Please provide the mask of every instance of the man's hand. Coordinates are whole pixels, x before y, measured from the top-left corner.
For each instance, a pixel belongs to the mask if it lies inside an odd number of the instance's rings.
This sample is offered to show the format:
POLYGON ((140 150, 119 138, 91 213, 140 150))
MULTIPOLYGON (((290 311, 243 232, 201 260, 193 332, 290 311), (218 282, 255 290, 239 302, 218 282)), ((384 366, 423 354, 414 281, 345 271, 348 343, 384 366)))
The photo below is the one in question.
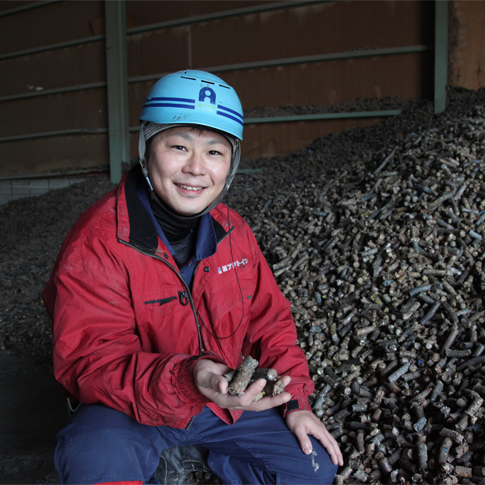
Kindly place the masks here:
POLYGON ((309 455, 312 451, 312 443, 308 436, 311 435, 320 441, 329 454, 333 464, 343 466, 343 456, 336 441, 333 437, 327 430, 321 421, 310 411, 296 411, 287 415, 285 419, 288 427, 296 436, 304 453, 309 455))
MULTIPOLYGON (((282 405, 291 399, 291 394, 284 392, 274 397, 265 397, 256 402, 253 402, 254 398, 261 392, 267 382, 263 379, 259 379, 250 385, 245 391, 244 395, 239 396, 233 396, 228 393, 228 382, 223 375, 231 370, 228 366, 214 362, 208 359, 201 359, 194 366, 193 372, 195 384, 200 393, 208 398, 222 408, 234 410, 261 411, 282 405)), ((290 382, 291 378, 283 375, 282 380, 285 386, 290 382)))

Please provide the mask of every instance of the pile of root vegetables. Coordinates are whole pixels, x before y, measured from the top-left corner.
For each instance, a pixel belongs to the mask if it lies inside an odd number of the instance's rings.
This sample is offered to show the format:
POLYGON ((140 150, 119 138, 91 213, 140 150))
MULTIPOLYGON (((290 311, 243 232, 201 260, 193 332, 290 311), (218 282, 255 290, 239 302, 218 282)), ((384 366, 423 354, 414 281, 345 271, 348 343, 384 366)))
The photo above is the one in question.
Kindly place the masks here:
MULTIPOLYGON (((339 471, 337 483, 485 483, 484 400, 485 394, 485 309, 483 303, 485 245, 485 106, 482 99, 462 112, 429 117, 426 128, 393 135, 377 151, 350 152, 348 161, 330 169, 316 170, 315 158, 325 159, 325 151, 311 146, 309 157, 314 160, 304 175, 291 174, 292 182, 260 203, 261 213, 249 219, 283 293, 290 300, 298 332, 298 342, 306 354, 316 389, 311 398, 312 407, 340 444, 346 463, 339 471)), ((282 165, 282 172, 295 168, 282 165)))

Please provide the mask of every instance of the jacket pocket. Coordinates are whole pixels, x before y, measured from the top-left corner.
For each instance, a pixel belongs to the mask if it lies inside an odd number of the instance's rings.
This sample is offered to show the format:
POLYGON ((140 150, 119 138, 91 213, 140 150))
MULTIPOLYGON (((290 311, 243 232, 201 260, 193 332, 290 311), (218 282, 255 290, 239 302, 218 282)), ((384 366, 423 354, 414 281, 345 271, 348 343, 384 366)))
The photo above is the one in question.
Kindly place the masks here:
POLYGON ((153 305, 151 304, 162 306, 160 305, 166 304, 177 298, 178 297, 172 296, 174 297, 163 298, 154 300, 144 301, 145 305, 153 305))
POLYGON ((178 305, 178 296, 174 288, 167 288, 166 291, 161 291, 141 292, 138 294, 133 296, 136 312, 140 317, 143 315, 171 315, 173 311, 174 306, 178 305))

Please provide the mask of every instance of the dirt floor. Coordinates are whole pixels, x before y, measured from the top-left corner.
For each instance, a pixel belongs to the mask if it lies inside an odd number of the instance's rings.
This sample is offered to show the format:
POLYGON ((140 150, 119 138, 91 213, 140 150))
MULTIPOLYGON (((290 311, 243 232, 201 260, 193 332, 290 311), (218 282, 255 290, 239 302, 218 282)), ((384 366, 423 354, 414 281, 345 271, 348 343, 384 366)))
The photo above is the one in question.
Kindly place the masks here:
POLYGON ((65 424, 68 418, 66 401, 60 394, 50 371, 44 367, 37 365, 30 358, 8 355, 4 351, 0 353, 0 484, 21 483, 58 483, 58 477, 53 465, 53 452, 55 445, 55 435, 65 424))
MULTIPOLYGON (((56 433, 68 419, 65 403, 51 375, 51 327, 43 305, 41 292, 48 278, 64 238, 72 225, 82 212, 114 187, 106 176, 93 176, 84 182, 40 196, 13 201, 0 207, 0 225, 2 232, 0 249, 0 484, 54 483, 57 479, 52 456, 56 433)), ((269 204, 278 199, 278 195, 290 193, 306 185, 325 183, 340 176, 346 164, 365 163, 365 170, 374 170, 389 146, 400 143, 413 132, 417 137, 426 130, 433 130, 438 118, 432 113, 432 103, 428 101, 400 102, 386 99, 383 105, 371 100, 364 101, 365 109, 393 109, 397 106, 404 108, 403 114, 374 126, 330 135, 288 157, 274 157, 255 161, 243 160, 240 168, 264 170, 237 176, 229 193, 224 201, 244 216, 256 230, 261 225, 259 220, 269 204)), ((449 91, 449 112, 458 117, 472 110, 477 106, 485 106, 485 91, 473 92, 458 89, 449 91)), ((318 112, 319 107, 282 107, 270 111, 267 115, 318 112)), ((263 250, 272 263, 279 260, 268 245, 263 250)), ((247 116, 257 116, 260 112, 256 111, 247 116)))

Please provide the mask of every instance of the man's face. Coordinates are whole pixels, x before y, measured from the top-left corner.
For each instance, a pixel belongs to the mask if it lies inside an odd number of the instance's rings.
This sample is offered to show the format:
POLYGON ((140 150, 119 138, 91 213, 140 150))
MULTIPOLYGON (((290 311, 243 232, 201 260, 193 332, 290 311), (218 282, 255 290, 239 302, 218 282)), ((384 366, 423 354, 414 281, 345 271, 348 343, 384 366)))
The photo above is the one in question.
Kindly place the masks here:
POLYGON ((223 189, 230 166, 232 150, 229 141, 220 134, 207 130, 201 130, 190 127, 174 127, 156 135, 153 140, 148 161, 148 169, 152 185, 155 192, 166 205, 176 212, 183 215, 194 215, 204 210, 220 194, 223 189))

